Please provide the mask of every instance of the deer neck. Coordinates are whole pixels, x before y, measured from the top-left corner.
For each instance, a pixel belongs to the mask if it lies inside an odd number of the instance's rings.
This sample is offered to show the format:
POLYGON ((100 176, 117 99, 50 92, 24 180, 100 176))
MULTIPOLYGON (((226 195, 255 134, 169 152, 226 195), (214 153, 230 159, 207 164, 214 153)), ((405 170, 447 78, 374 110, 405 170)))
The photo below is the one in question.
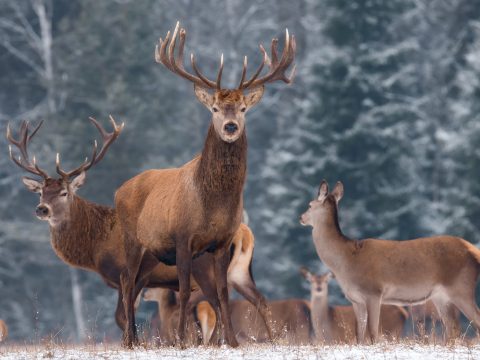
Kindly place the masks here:
POLYGON ((238 205, 242 195, 246 174, 247 145, 246 130, 244 130, 240 138, 232 143, 227 143, 220 139, 215 130, 212 123, 209 128, 208 132, 196 172, 196 180, 200 190, 204 202, 213 203, 217 202, 224 205, 238 205))
POLYGON ((321 216, 317 218, 313 226, 312 235, 317 253, 324 264, 335 272, 343 260, 351 254, 351 247, 353 242, 342 233, 339 224, 337 211, 335 210, 332 214, 328 214, 328 216, 321 216))
POLYGON ((328 303, 328 293, 321 295, 311 295, 311 299, 312 325, 316 339, 322 341, 327 341, 331 340, 332 336, 331 322, 330 311, 328 303))
POLYGON ((69 219, 55 226, 50 227, 52 246, 58 256, 64 261, 70 265, 89 269, 95 269, 94 256, 98 245, 106 239, 115 222, 115 214, 113 209, 108 207, 92 203, 85 200, 74 195, 70 208, 69 219))

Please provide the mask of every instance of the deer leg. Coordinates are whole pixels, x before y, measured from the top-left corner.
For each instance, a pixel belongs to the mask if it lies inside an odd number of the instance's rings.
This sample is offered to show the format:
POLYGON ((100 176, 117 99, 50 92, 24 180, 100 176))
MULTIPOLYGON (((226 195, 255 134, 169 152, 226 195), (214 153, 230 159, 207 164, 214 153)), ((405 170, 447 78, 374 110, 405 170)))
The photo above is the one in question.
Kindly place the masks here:
MULTIPOLYGON (((215 313, 215 324, 212 333, 214 332, 218 333, 221 328, 220 304, 218 299, 214 273, 209 271, 201 266, 197 266, 200 259, 196 259, 194 263, 192 270, 193 276, 195 280, 199 286, 203 294, 213 309, 215 313)), ((220 336, 213 337, 211 333, 208 339, 203 339, 204 343, 208 343, 214 345, 219 343, 221 339, 220 336)), ((189 306, 193 306, 197 304, 190 301, 189 306)))
POLYGON ((456 335, 455 332, 454 316, 455 312, 455 308, 453 304, 445 300, 441 299, 432 299, 433 302, 440 316, 442 323, 444 327, 444 334, 443 339, 446 343, 454 339, 456 335))
POLYGON ((272 324, 272 317, 271 312, 268 306, 264 297, 258 290, 253 280, 249 274, 247 278, 247 275, 241 283, 236 280, 231 282, 235 290, 248 300, 251 304, 255 306, 257 310, 260 314, 264 322, 268 337, 271 342, 273 340, 273 336, 271 324, 272 324))
POLYGON ((221 248, 216 250, 214 254, 215 260, 215 278, 218 298, 220 303, 221 314, 224 334, 227 342, 231 347, 238 347, 238 343, 235 337, 231 321, 229 305, 229 299, 227 279, 227 272, 230 258, 228 248, 221 248))
POLYGON ((178 325, 178 330, 177 334, 178 338, 178 342, 181 348, 185 350, 186 318, 186 313, 188 302, 190 297, 191 289, 190 279, 192 266, 192 255, 188 245, 189 241, 177 241, 176 261, 179 283, 180 313, 178 325))
POLYGON ((126 326, 126 322, 125 311, 123 304, 123 299, 121 287, 119 287, 118 292, 118 298, 117 305, 115 313, 115 319, 117 324, 122 331, 122 332, 125 331, 126 326))
POLYGON ((120 275, 120 285, 123 295, 123 306, 125 310, 126 324, 124 331, 124 335, 123 342, 125 347, 130 348, 138 344, 138 337, 135 322, 135 303, 139 293, 147 281, 149 275, 158 262, 158 260, 149 252, 138 246, 133 246, 128 253, 127 266, 120 275))
MULTIPOLYGON (((477 331, 477 335, 480 330, 480 310, 476 304, 474 290, 472 290, 472 294, 468 296, 461 296, 461 294, 456 294, 458 295, 451 299, 454 305, 467 317, 470 322, 474 322, 473 323, 477 331)), ((454 320, 457 328, 458 326, 458 314, 454 314, 454 320)), ((475 289, 475 287, 472 288, 475 289)))
POLYGON ((362 344, 365 342, 365 336, 367 324, 367 308, 365 304, 363 303, 352 303, 356 319, 357 335, 357 343, 362 344))
POLYGON ((134 293, 135 285, 135 281, 142 259, 144 250, 139 246, 132 246, 128 253, 127 264, 127 268, 122 271, 120 275, 120 282, 123 295, 123 305, 125 310, 126 324, 123 337, 123 345, 128 348, 133 348, 133 346, 138 344, 138 339, 136 330, 134 308, 135 297, 134 293))
POLYGON ((381 304, 380 298, 374 297, 368 299, 367 304, 367 312, 368 318, 367 316, 368 327, 371 338, 372 344, 378 341, 379 324, 381 304))

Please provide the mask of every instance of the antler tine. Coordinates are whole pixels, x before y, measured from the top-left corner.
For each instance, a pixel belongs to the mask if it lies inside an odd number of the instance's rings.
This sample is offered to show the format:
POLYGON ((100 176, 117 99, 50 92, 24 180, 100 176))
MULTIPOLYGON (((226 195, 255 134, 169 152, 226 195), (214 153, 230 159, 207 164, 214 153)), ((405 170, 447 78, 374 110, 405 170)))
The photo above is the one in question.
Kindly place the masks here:
POLYGON ((192 62, 192 66, 197 76, 194 75, 186 71, 183 64, 183 59, 184 47, 186 36, 186 31, 182 27, 180 30, 180 23, 177 22, 173 33, 170 37, 170 30, 164 40, 160 38, 159 41, 160 47, 156 45, 155 57, 156 61, 163 64, 168 69, 172 72, 200 86, 215 89, 216 87, 216 83, 210 80, 201 74, 195 63, 193 56, 191 58, 192 62), (175 61, 175 47, 178 35, 180 39, 179 44, 178 56, 175 61))
POLYGON ((10 124, 7 124, 7 129, 6 136, 11 145, 9 145, 9 154, 10 158, 16 165, 29 172, 33 174, 41 177, 45 179, 49 178, 48 174, 37 165, 36 162, 35 155, 33 158, 33 163, 30 161, 28 153, 28 145, 30 141, 34 136, 37 132, 43 123, 43 120, 35 127, 33 131, 29 134, 29 125, 27 121, 22 121, 20 129, 20 137, 18 141, 13 136, 11 131, 10 124), (19 150, 21 154, 18 159, 13 156, 12 145, 16 146, 19 150))
POLYGON ((102 138, 103 143, 102 147, 98 153, 98 145, 95 139, 92 152, 92 154, 89 161, 87 157, 84 162, 79 166, 72 170, 67 172, 61 169, 60 164, 60 157, 57 153, 56 166, 57 172, 64 178, 70 178, 80 174, 80 173, 88 170, 94 165, 101 161, 110 145, 117 139, 123 129, 125 124, 117 125, 113 117, 110 114, 110 121, 113 127, 113 132, 108 133, 98 121, 92 117, 89 118, 99 132, 102 138))
POLYGON ((244 82, 246 74, 247 66, 247 56, 245 56, 244 59, 241 78, 238 88, 239 89, 241 89, 241 87, 244 82))
POLYGON ((203 84, 198 84, 201 86, 205 87, 205 85, 206 83, 209 88, 217 88, 216 83, 214 83, 212 82, 203 75, 198 68, 195 61, 194 55, 192 52, 191 57, 191 61, 192 67, 197 75, 203 82, 203 84))
POLYGON ((96 150, 97 144, 95 140, 95 151, 90 162, 83 170, 88 170, 91 166, 96 164, 101 161, 111 144, 117 139, 126 124, 123 121, 121 125, 117 125, 112 115, 110 115, 109 119, 113 127, 113 132, 109 133, 104 129, 100 123, 91 117, 89 118, 101 134, 103 143, 102 147, 96 156, 96 150))
MULTIPOLYGON (((269 82, 272 82, 277 80, 281 80, 288 84, 292 82, 295 74, 295 65, 289 75, 284 74, 293 62, 294 62, 296 50, 296 46, 295 37, 289 35, 288 29, 286 29, 285 36, 285 43, 280 60, 278 58, 277 49, 278 41, 276 38, 272 39, 271 48, 271 60, 267 58, 265 61, 269 65, 270 69, 267 74, 259 78, 251 78, 248 82, 243 84, 241 88, 244 89, 257 87, 269 82)), ((264 51, 263 46, 260 50, 264 51)))
POLYGON ((221 80, 223 71, 224 61, 224 57, 222 52, 220 60, 220 67, 217 76, 216 84, 216 88, 217 90, 221 90, 221 80))
POLYGON ((263 55, 263 59, 257 70, 253 76, 246 82, 245 83, 242 81, 239 86, 239 89, 245 89, 249 87, 255 80, 260 74, 264 67, 264 66, 269 60, 268 56, 263 46, 261 44, 260 46, 260 50, 262 51, 263 55))

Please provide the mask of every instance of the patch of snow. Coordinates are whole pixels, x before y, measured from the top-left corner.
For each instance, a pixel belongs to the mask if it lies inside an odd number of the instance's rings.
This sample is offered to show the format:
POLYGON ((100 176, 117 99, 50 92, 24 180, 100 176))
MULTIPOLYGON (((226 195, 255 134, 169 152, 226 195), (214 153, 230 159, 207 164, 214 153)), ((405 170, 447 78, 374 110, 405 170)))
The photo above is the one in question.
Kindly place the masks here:
POLYGON ((463 359, 474 359, 480 357, 480 346, 451 346, 408 344, 383 343, 372 346, 337 345, 333 346, 291 346, 269 345, 249 345, 234 349, 223 347, 200 347, 183 350, 171 347, 152 349, 137 348, 130 351, 118 348, 113 350, 94 348, 57 348, 34 351, 29 349, 25 350, 0 350, 1 359, 63 359, 67 360, 80 359, 84 360, 97 359, 114 360, 133 359, 142 360, 159 358, 163 360, 186 359, 206 360, 211 359, 227 359, 231 360, 242 359, 250 360, 279 359, 360 359, 367 359, 371 360, 380 359, 420 359, 424 360, 463 359))

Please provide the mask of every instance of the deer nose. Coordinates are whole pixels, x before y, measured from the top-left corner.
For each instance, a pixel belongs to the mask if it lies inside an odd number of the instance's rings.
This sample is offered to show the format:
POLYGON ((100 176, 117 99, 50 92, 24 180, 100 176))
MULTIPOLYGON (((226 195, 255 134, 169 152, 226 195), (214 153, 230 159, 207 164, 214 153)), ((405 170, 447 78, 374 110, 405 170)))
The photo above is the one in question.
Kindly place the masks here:
POLYGON ((224 129, 227 133, 231 134, 235 133, 238 129, 238 128, 237 124, 233 123, 234 122, 230 122, 224 125, 224 129))
POLYGON ((49 213, 49 208, 47 206, 43 205, 38 205, 36 209, 36 215, 40 217, 43 217, 48 215, 49 213))

